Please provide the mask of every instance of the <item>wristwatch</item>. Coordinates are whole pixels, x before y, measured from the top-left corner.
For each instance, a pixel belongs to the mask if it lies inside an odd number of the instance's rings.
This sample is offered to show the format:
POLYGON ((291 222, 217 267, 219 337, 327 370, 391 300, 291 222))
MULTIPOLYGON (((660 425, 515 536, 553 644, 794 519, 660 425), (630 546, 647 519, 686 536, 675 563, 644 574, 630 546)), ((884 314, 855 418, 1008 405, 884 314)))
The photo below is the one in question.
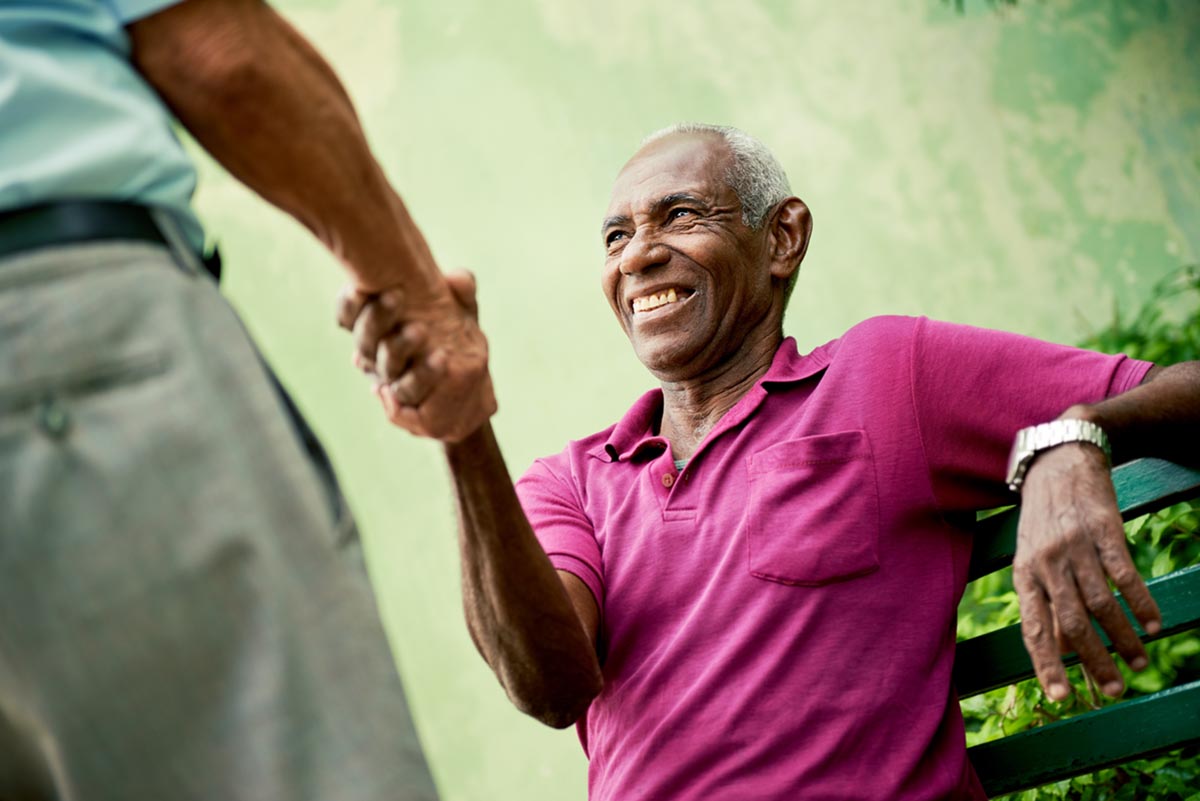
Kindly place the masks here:
POLYGON ((1019 492, 1031 464, 1038 454, 1055 446, 1072 442, 1085 442, 1094 445, 1102 450, 1106 458, 1111 461, 1111 450, 1108 439, 1102 428, 1089 421, 1078 419, 1060 419, 1021 429, 1017 432, 1010 455, 1006 480, 1011 491, 1019 492))

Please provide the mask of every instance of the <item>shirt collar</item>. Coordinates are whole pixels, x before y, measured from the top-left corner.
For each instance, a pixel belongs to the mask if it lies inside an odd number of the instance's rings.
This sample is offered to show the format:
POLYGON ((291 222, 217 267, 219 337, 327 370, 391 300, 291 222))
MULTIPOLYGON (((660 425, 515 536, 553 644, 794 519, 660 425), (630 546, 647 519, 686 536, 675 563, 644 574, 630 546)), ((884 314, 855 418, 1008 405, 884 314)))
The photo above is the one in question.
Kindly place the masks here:
MULTIPOLYGON (((591 454, 611 462, 628 460, 646 448, 651 448, 658 454, 669 445, 664 438, 653 433, 662 416, 662 389, 654 389, 641 396, 614 427, 602 447, 591 454)), ((756 385, 769 393, 771 388, 800 382, 819 373, 829 365, 836 342, 821 346, 806 355, 800 355, 795 338, 786 337, 780 345, 767 372, 756 385)))

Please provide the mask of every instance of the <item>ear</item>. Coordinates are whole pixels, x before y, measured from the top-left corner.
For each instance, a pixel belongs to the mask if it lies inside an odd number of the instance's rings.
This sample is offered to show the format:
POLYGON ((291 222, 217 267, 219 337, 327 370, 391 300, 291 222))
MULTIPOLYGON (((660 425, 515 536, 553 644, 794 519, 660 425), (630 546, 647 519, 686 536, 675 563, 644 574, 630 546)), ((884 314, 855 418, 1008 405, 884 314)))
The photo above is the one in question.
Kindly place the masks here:
POLYGON ((798 198, 790 197, 780 203, 773 213, 769 222, 769 241, 772 277, 786 281, 797 271, 806 252, 812 233, 813 222, 811 214, 806 204, 798 198))

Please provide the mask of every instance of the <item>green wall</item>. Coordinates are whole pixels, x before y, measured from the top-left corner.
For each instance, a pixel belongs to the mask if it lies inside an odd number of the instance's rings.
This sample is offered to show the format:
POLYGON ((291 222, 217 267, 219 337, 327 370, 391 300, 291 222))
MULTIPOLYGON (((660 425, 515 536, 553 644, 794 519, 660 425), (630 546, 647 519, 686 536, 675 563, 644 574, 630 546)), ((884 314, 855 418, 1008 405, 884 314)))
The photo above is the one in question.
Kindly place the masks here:
MULTIPOLYGON (((501 408, 495 423, 513 470, 609 423, 651 382, 631 355, 597 288, 603 253, 597 232, 612 177, 645 133, 680 119, 738 124, 771 145, 816 217, 815 235, 787 321, 788 330, 811 348, 868 315, 889 312, 924 314, 1071 341, 1108 319, 1115 300, 1129 305, 1169 268, 1200 259, 1200 2, 1022 0, 1015 10, 968 2, 962 15, 938 0, 657 3, 646 0, 281 0, 277 4, 328 56, 349 86, 379 156, 422 225, 442 265, 476 270, 501 408)), ((573 733, 547 730, 513 710, 472 647, 461 619, 452 505, 438 446, 387 428, 363 380, 349 366, 350 338, 334 328, 332 297, 341 280, 334 263, 302 230, 207 164, 198 206, 226 254, 228 292, 328 443, 362 523, 380 602, 438 782, 447 801, 584 798, 586 764, 573 733)))

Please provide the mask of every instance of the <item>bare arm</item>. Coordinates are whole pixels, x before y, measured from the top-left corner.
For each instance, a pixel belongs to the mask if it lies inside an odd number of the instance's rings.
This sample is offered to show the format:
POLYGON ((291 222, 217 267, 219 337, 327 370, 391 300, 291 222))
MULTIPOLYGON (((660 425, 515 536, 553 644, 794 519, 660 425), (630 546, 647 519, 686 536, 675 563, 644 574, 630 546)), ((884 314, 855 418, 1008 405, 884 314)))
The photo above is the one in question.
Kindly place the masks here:
MULTIPOLYGON (((1109 580, 1120 590, 1143 629, 1152 634, 1161 629, 1161 615, 1129 555, 1107 463, 1100 450, 1088 444, 1067 444, 1040 454, 1031 467, 1024 487, 1013 581, 1020 597, 1023 635, 1039 678, 1050 696, 1059 701, 1069 693, 1060 654, 1061 648, 1073 649, 1107 695, 1117 695, 1124 689, 1120 673, 1090 622, 1094 616, 1127 663, 1138 671, 1146 664, 1146 650, 1109 589, 1109 580)), ((1199 457, 1195 443, 1200 442, 1200 361, 1153 369, 1139 387, 1096 404, 1072 406, 1060 416, 1096 422, 1109 435, 1115 463, 1147 455, 1195 464, 1199 457)))
POLYGON ((458 500, 464 608, 471 637, 515 705, 524 712, 553 727, 562 728, 576 721, 601 689, 602 679, 595 649, 599 612, 589 589, 573 574, 556 572, 535 537, 519 503, 490 425, 485 425, 460 443, 445 446, 458 500))
MULTIPOLYGON (((413 431, 454 440, 477 427, 497 409, 487 369, 487 345, 473 315, 463 310, 441 274, 424 239, 370 151, 350 101, 328 64, 292 27, 261 0, 186 0, 129 25, 135 65, 202 145, 236 177, 307 226, 346 265, 357 302, 382 291, 391 313, 387 328, 372 332, 381 339, 405 329, 410 347, 383 349, 385 372, 399 374, 418 363, 423 390, 398 396, 397 414, 413 431)), ((363 368, 374 368, 375 351, 359 356, 363 368)))
POLYGON ((129 25, 135 65, 199 142, 236 177, 310 229, 347 266, 355 286, 367 293, 399 285, 410 298, 426 298, 443 293, 437 267, 426 243, 372 155, 349 99, 327 63, 286 21, 260 0, 186 0, 129 25))
POLYGON ((1062 416, 1086 419, 1096 423, 1108 434, 1112 445, 1114 462, 1119 463, 1146 456, 1168 459, 1181 463, 1200 463, 1200 371, 1200 362, 1192 361, 1164 367, 1153 366, 1139 387, 1094 405, 1071 407, 1062 416))
MULTIPOLYGON (((556 729, 578 720, 603 685, 596 651, 599 613, 590 589, 573 574, 556 571, 535 536, 518 499, 490 424, 467 423, 454 437, 441 436, 453 480, 460 519, 459 539, 464 610, 471 638, 516 707, 556 729)), ((405 362, 409 354, 422 352, 421 338, 404 326, 396 336, 384 337, 382 333, 393 329, 400 318, 386 293, 370 299, 352 290, 343 293, 338 315, 341 326, 353 330, 360 356, 379 352, 378 367, 405 362)), ((376 388, 390 421, 417 434, 428 435, 401 403, 401 397, 430 397, 431 414, 437 410, 456 417, 464 404, 473 404, 469 396, 438 397, 438 380, 419 357, 411 368, 376 388)), ((478 314, 473 277, 468 274, 450 273, 446 281, 457 303, 473 318, 478 314)))

